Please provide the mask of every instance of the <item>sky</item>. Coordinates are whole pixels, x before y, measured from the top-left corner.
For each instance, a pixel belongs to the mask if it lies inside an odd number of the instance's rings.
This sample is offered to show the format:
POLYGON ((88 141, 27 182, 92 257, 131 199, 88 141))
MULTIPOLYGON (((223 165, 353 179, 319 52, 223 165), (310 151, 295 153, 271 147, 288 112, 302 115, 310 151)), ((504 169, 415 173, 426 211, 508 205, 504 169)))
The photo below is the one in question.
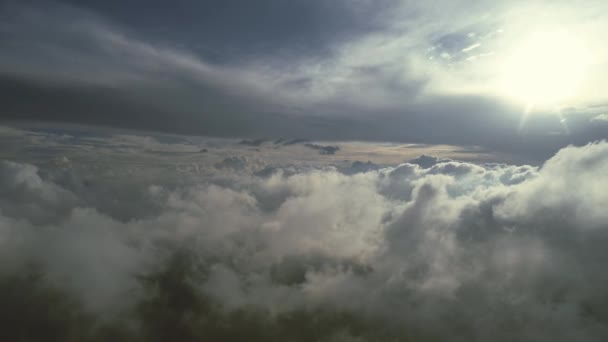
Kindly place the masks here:
POLYGON ((0 327, 0 341, 118 341, 141 342, 255 341, 332 342, 410 341, 558 341, 608 341, 608 141, 608 49, 604 41, 608 26, 608 1, 289 0, 66 1, 0 0, 0 327))
POLYGON ((7 122, 29 120, 73 123, 222 137, 267 138, 285 137, 330 140, 359 140, 480 146, 498 151, 528 155, 530 159, 544 160, 568 144, 580 145, 606 137, 608 101, 603 91, 608 70, 608 51, 603 43, 608 5, 603 1, 416 1, 382 0, 293 1, 265 0, 253 2, 233 1, 40 1, 4 1, 0 7, 0 49, 0 86, 4 108, 0 117, 7 122))

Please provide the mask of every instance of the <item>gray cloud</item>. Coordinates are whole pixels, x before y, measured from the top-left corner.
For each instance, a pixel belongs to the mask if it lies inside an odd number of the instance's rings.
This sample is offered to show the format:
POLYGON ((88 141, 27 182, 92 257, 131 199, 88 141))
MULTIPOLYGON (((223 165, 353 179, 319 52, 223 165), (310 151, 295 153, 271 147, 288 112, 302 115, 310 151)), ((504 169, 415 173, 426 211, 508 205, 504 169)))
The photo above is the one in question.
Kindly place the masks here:
POLYGON ((247 56, 252 57, 274 55, 280 58, 299 58, 324 54, 330 54, 336 42, 345 41, 362 33, 366 33, 382 26, 381 15, 397 5, 398 1, 358 1, 354 3, 340 0, 329 3, 321 1, 295 1, 288 4, 274 0, 266 0, 253 4, 246 4, 236 1, 217 1, 213 0, 197 1, 186 0, 176 4, 168 4, 161 1, 124 3, 110 2, 102 4, 94 1, 65 1, 76 6, 82 6, 103 14, 118 22, 129 26, 143 34, 160 36, 164 40, 193 47, 202 54, 224 63, 247 56), (141 7, 151 9, 142 13, 141 7))
POLYGON ((319 151, 320 154, 330 155, 334 154, 340 150, 339 146, 335 146, 327 145, 328 146, 315 144, 309 143, 307 143, 303 146, 319 151))
MULTIPOLYGON (((35 120, 107 125, 117 127, 228 137, 241 137, 253 140, 301 137, 318 140, 365 140, 470 145, 522 155, 521 160, 538 163, 568 144, 582 145, 606 137, 606 126, 591 120, 585 105, 531 116, 520 130, 522 110, 494 93, 475 89, 474 79, 484 79, 484 75, 470 74, 469 52, 488 53, 508 49, 525 25, 510 19, 523 17, 516 11, 534 12, 536 4, 483 2, 473 5, 446 1, 436 6, 400 1, 368 1, 346 2, 298 1, 287 5, 280 1, 269 0, 254 4, 207 1, 183 1, 178 4, 147 3, 145 11, 140 11, 142 3, 54 2, 9 3, 2 6, 1 48, 6 52, 0 59, 0 83, 4 120, 35 120), (511 21, 515 27, 512 33, 499 33, 511 21), (442 61, 443 52, 453 57, 442 61), (466 50, 477 43, 481 47, 466 50)), ((561 2, 550 18, 557 19, 568 6, 561 2)), ((590 38, 602 24, 594 20, 589 22, 590 38)), ((584 18, 584 10, 571 20, 584 18)), ((599 3, 589 7, 601 8, 599 3)))
POLYGON ((0 164, 0 189, 2 189, 3 196, 0 200, 3 214, 15 218, 20 218, 27 217, 35 223, 43 223, 54 220, 66 215, 74 204, 76 199, 72 193, 52 183, 45 182, 39 177, 37 168, 32 165, 25 165, 3 160, 0 164))

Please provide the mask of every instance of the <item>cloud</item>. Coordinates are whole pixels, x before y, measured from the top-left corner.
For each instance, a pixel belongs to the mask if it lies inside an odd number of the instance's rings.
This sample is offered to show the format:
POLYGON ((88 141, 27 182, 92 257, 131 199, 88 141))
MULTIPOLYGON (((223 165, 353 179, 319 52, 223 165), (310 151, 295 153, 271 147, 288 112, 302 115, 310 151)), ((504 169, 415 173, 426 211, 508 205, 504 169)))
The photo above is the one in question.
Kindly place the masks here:
POLYGON ((267 141, 268 140, 263 139, 259 139, 251 140, 246 139, 240 141, 239 144, 244 145, 256 147, 258 147, 267 141))
POLYGON ((335 154, 336 152, 340 150, 339 146, 327 146, 310 143, 306 143, 304 146, 308 147, 315 150, 318 150, 320 154, 324 154, 331 155, 335 154))
POLYGON ((591 118, 591 122, 596 123, 603 123, 608 122, 608 114, 600 114, 591 118))
POLYGON ((0 164, 0 188, 3 194, 2 198, 0 198, 0 205, 2 214, 13 218, 25 218, 35 223, 42 223, 55 220, 67 215, 75 203, 76 198, 72 193, 54 184, 43 181, 38 174, 38 169, 32 165, 25 165, 3 160, 0 164))
POLYGON ((235 156, 226 158, 221 162, 216 164, 215 167, 219 169, 231 169, 236 171, 240 171, 244 170, 247 166, 248 162, 247 158, 239 156, 235 156))
MULTIPOLYGON (((319 1, 299 2, 289 9, 279 2, 267 0, 264 6, 234 5, 187 1, 179 8, 153 2, 144 16, 131 4, 109 6, 92 2, 9 3, 0 8, 2 19, 2 48, 7 51, 0 60, 0 92, 7 109, 1 113, 3 119, 66 122, 227 137, 265 138, 270 140, 305 136, 318 141, 364 140, 471 145, 525 155, 525 162, 545 159, 570 142, 580 145, 606 136, 604 129, 584 120, 570 123, 569 135, 546 137, 547 133, 561 128, 558 116, 535 115, 533 128, 518 132, 522 108, 506 102, 487 90, 493 63, 498 63, 523 26, 530 27, 520 13, 537 13, 532 5, 492 4, 493 15, 484 17, 489 5, 465 6, 459 3, 443 2, 436 6, 397 1, 347 3, 342 1, 329 5, 319 1), (462 49, 481 44, 475 51, 489 61, 465 61, 470 55, 462 49), (446 63, 430 58, 443 52, 453 57, 446 63), (235 21, 252 29, 246 36, 242 28, 226 24, 235 21), (277 31, 269 22, 290 23, 277 31), (505 22, 516 26, 511 31, 499 29, 505 22), (243 16, 239 13, 260 12, 264 8, 264 15, 243 16), (475 89, 473 79, 484 83, 475 89)), ((584 28, 590 35, 598 30, 598 22, 584 28)), ((553 18, 558 18, 564 6, 557 6, 553 18)))
MULTIPOLYGON (((263 167, 215 168, 212 163, 205 172, 185 168, 176 180, 149 167, 152 161, 170 164, 183 156, 144 154, 133 164, 119 152, 87 172, 76 152, 65 154, 71 166, 55 163, 28 164, 5 161, 1 164, 2 193, 0 205, 1 284, 11 284, 33 263, 39 264, 49 291, 61 291, 82 301, 84 310, 119 322, 125 309, 146 307, 180 317, 197 317, 186 330, 171 331, 220 333, 222 322, 230 322, 233 331, 246 331, 245 315, 253 327, 271 327, 289 336, 303 336, 288 323, 307 325, 309 315, 315 318, 320 340, 347 336, 359 341, 411 337, 426 340, 442 340, 458 336, 465 340, 603 340, 606 336, 605 275, 600 261, 605 257, 607 197, 603 188, 608 158, 608 143, 600 142, 585 146, 564 148, 540 167, 490 163, 476 164, 426 155, 396 166, 381 166, 371 163, 352 163, 351 168, 279 166, 261 177, 254 174, 263 167), (167 291, 167 297, 192 296, 186 303, 198 303, 199 310, 184 304, 166 307, 153 291, 167 291), (89 178, 101 186, 85 186, 76 180, 89 178), (124 167, 132 168, 132 173, 121 176, 124 167)), ((131 319, 142 323, 132 334, 151 333, 150 312, 136 310, 131 319)), ((227 157, 222 165, 242 164, 243 158, 227 157)))
MULTIPOLYGON (((502 100, 493 87, 495 68, 530 28, 555 23, 580 30, 580 36, 599 41, 606 25, 597 15, 606 5, 598 2, 577 10, 562 2, 546 10, 546 3, 440 1, 432 4, 403 1, 293 1, 264 0, 255 4, 187 0, 178 5, 136 1, 115 6, 97 2, 10 3, 0 6, 0 87, 2 119, 68 122, 244 138, 240 140, 149 133, 147 137, 131 132, 113 134, 56 127, 27 131, 0 127, 0 207, 0 314, 9 322, 0 334, 0 340, 176 340, 388 341, 392 340, 605 341, 608 335, 608 308, 605 270, 608 144, 590 140, 607 137, 599 105, 532 115, 520 131, 521 107, 502 100), (341 140, 405 141, 429 146, 350 142, 341 140), (510 163, 546 160, 541 166, 510 163), (568 134, 547 135, 566 126, 568 134), (546 23, 536 22, 542 8, 546 23)), ((601 102, 603 96, 590 91, 587 100, 601 102)), ((594 80, 588 88, 604 89, 602 81, 594 80)), ((594 69, 588 73, 599 80, 604 73, 594 69)), ((596 66, 607 56, 598 50, 596 66)))
POLYGON ((370 161, 364 162, 358 161, 354 161, 349 167, 340 169, 340 171, 346 174, 366 173, 372 171, 377 170, 382 168, 382 167, 370 161))
POLYGON ((409 163, 418 165, 423 168, 428 168, 438 163, 451 161, 450 159, 440 158, 439 158, 432 156, 424 155, 422 155, 418 157, 407 162, 409 163))

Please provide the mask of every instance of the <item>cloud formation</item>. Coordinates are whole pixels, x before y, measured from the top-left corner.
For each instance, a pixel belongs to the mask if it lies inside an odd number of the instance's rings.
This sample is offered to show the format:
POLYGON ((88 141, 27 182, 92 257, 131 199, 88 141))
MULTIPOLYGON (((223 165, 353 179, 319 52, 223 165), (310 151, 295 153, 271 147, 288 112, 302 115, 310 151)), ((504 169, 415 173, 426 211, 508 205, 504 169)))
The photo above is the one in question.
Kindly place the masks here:
MULTIPOLYGON (((105 317, 103 322, 137 321, 139 328, 105 327, 132 340, 154 334, 160 318, 175 333, 195 342, 204 333, 219 339, 243 340, 230 334, 252 330, 250 338, 268 340, 282 338, 327 340, 475 340, 602 341, 608 336, 608 323, 604 268, 608 198, 605 191, 608 143, 600 142, 585 146, 564 148, 540 167, 489 163, 476 164, 427 155, 396 166, 382 166, 372 163, 353 163, 350 168, 273 166, 272 172, 257 173, 266 166, 253 164, 243 158, 226 158, 222 164, 180 169, 179 182, 147 167, 146 159, 169 162, 179 156, 150 154, 133 165, 120 160, 120 152, 94 169, 93 178, 83 174, 78 155, 69 155, 55 163, 32 164, 4 161, 0 165, 0 196, 1 286, 13 286, 34 263, 46 279, 23 286, 19 296, 31 296, 30 290, 49 295, 60 292, 83 304, 74 308, 105 317)), ((53 307, 44 297, 37 297, 40 307, 53 307)), ((90 334, 101 334, 98 322, 90 334)), ((45 318, 29 316, 37 324, 45 318)))
MULTIPOLYGON (((537 114, 519 131, 523 106, 506 101, 492 86, 502 60, 534 24, 528 21, 543 3, 483 1, 475 5, 443 0, 432 6, 405 1, 302 1, 285 6, 281 1, 267 0, 255 5, 231 2, 185 0, 176 6, 156 2, 102 5, 96 1, 8 2, 0 7, 0 48, 7 53, 0 57, 0 96, 6 107, 0 119, 65 122, 248 139, 304 138, 327 141, 348 140, 394 141, 437 144, 479 145, 491 149, 524 154, 530 159, 544 160, 569 143, 580 145, 606 137, 606 126, 590 120, 589 106, 606 101, 597 91, 607 54, 598 49, 590 83, 588 102, 537 114)), ((606 28, 603 22, 590 14, 606 10, 601 2, 589 4, 589 9, 570 10, 572 6, 560 1, 547 15, 547 22, 570 24, 592 41, 606 28)))
POLYGON ((327 146, 310 143, 307 143, 303 146, 316 150, 318 150, 320 154, 327 154, 332 155, 336 153, 336 152, 340 150, 339 146, 335 146, 327 145, 327 146))

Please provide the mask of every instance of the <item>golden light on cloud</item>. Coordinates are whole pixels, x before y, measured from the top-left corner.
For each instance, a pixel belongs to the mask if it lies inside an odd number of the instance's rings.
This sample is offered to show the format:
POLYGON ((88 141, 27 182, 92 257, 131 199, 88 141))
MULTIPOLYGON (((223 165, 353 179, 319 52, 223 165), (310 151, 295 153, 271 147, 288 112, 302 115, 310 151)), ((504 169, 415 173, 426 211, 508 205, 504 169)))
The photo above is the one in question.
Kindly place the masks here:
POLYGON ((591 53, 581 38, 575 34, 563 31, 545 31, 534 33, 516 44, 500 65, 501 69, 499 82, 500 92, 514 100, 524 103, 528 107, 558 106, 566 102, 574 100, 583 81, 590 62, 591 53))

